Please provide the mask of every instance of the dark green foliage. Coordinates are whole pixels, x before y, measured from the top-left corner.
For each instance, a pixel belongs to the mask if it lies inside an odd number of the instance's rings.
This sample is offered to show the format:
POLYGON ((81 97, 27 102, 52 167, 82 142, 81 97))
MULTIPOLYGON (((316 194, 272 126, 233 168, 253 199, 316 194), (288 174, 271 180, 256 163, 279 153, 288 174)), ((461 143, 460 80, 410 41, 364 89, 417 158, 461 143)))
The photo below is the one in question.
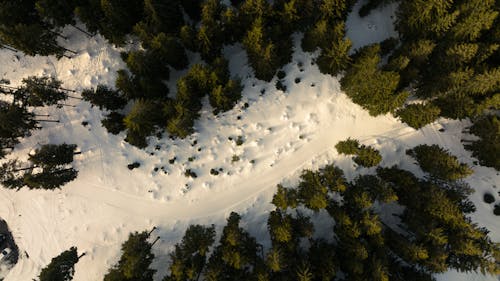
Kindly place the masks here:
POLYGON ((64 90, 61 89, 62 82, 54 78, 30 76, 30 77, 23 79, 23 86, 18 89, 14 94, 15 98, 21 100, 24 105, 39 107, 43 106, 56 105, 61 101, 66 100, 68 97, 64 90))
POLYGON ((43 169, 43 171, 39 173, 26 173, 23 177, 24 184, 31 189, 47 189, 51 190, 59 188, 67 183, 76 179, 78 173, 79 172, 72 168, 65 168, 55 167, 53 168, 43 169))
POLYGON ((35 1, 29 0, 24 0, 20 1, 0 1, 0 40, 2 44, 19 50, 30 56, 41 55, 55 55, 61 58, 65 50, 57 44, 57 33, 50 29, 54 28, 49 23, 43 22, 35 7, 35 1))
POLYGON ((77 1, 73 1, 45 0, 37 0, 35 4, 36 9, 40 17, 54 25, 54 26, 63 27, 68 24, 74 24, 74 11, 77 1))
MULTIPOLYGON (((308 36, 320 36, 312 40, 312 38, 304 37, 304 40, 310 40, 314 42, 315 39, 320 41, 316 44, 322 49, 317 59, 317 63, 319 68, 322 73, 333 75, 337 75, 340 71, 344 70, 349 66, 350 60, 348 53, 351 47, 351 41, 345 37, 345 24, 342 22, 337 22, 332 28, 332 30, 325 31, 321 25, 316 28, 311 31, 321 33, 319 34, 311 34, 308 36)), ((323 22, 318 22, 322 25, 323 22)))
POLYGON ((441 111, 438 107, 430 103, 425 104, 412 104, 408 105, 401 109, 397 110, 395 115, 400 118, 404 122, 415 129, 419 129, 433 122, 438 118, 441 111))
MULTIPOLYGON (((432 105, 439 108, 440 112, 434 111, 432 115, 437 115, 457 119, 463 119, 469 117, 475 117, 499 106, 498 97, 500 76, 498 70, 498 43, 495 36, 497 28, 499 9, 494 0, 482 1, 402 1, 398 11, 396 25, 401 40, 399 46, 395 47, 387 65, 385 69, 399 72, 401 76, 399 88, 411 87, 417 90, 416 94, 427 101, 427 105, 432 105)), ((409 120, 417 118, 404 117, 409 120)))
POLYGON ((288 208, 295 209, 298 203, 297 197, 297 193, 295 189, 290 189, 286 188, 281 185, 277 185, 277 191, 274 195, 272 200, 272 204, 277 208, 282 210, 286 210, 288 208))
POLYGON ((354 139, 347 139, 346 141, 342 141, 338 142, 335 146, 339 154, 356 155, 353 159, 356 164, 366 167, 372 167, 377 165, 381 162, 382 158, 379 152, 375 149, 369 146, 360 145, 358 141, 354 139))
POLYGON ((232 212, 227 220, 227 224, 224 228, 218 245, 214 250, 208 261, 205 271, 206 280, 246 280, 254 267, 257 260, 257 251, 258 247, 255 239, 251 236, 239 226, 241 218, 237 213, 232 212))
POLYGON ((92 104, 92 106, 96 106, 102 110, 104 109, 113 111, 114 110, 122 109, 126 105, 127 101, 125 99, 118 91, 110 89, 110 88, 104 85, 99 85, 94 89, 85 89, 82 93, 82 98, 92 104))
POLYGON ((360 145, 358 140, 348 138, 347 140, 343 141, 339 141, 335 146, 336 149, 339 154, 344 154, 349 155, 356 154, 358 151, 359 145, 360 145))
POLYGON ((101 31, 106 38, 111 42, 119 45, 124 43, 124 37, 131 32, 133 27, 141 18, 143 14, 143 1, 139 0, 100 0, 100 8, 104 16, 104 23, 101 31))
MULTIPOLYGON (((298 190, 280 186, 272 201, 278 208, 269 213, 267 224, 272 244, 267 253, 262 253, 262 247, 239 226, 241 218, 237 213, 231 213, 224 228, 219 243, 209 256, 209 250, 214 241, 215 233, 214 226, 206 227, 195 225, 188 228, 182 242, 177 244, 171 258, 170 274, 163 281, 184 280, 198 280, 203 276, 204 280, 215 281, 254 280, 334 280, 341 277, 346 280, 434 281, 432 274, 454 269, 466 272, 477 271, 495 276, 499 271, 497 260, 500 254, 500 246, 489 239, 486 230, 473 224, 466 215, 472 211, 468 197, 472 190, 466 183, 458 182, 420 180, 411 173, 397 168, 379 168, 376 175, 359 176, 354 182, 347 183, 341 170, 331 164, 317 171, 304 171, 298 190), (323 232, 322 238, 315 238, 315 228, 309 217, 297 210, 294 192, 303 193, 306 187, 321 192, 328 201, 327 212, 334 221, 333 232, 323 232), (395 202, 404 207, 397 224, 382 220, 377 212, 392 212, 393 208, 385 204, 395 202), (328 191, 324 192, 320 185, 327 187, 328 191)), ((104 280, 128 280, 118 270, 112 269, 104 280), (114 279, 109 278, 112 272, 116 275, 114 279)), ((307 207, 306 201, 299 202, 307 207)))
POLYGON ((108 114, 101 122, 102 126, 105 127, 108 132, 115 135, 118 134, 123 131, 126 130, 126 126, 124 122, 125 115, 121 114, 117 112, 113 111, 108 114))
POLYGON ((416 159, 422 170, 439 179, 448 180, 457 180, 471 175, 473 171, 465 164, 458 162, 458 159, 447 151, 437 145, 419 145, 405 152, 415 159, 416 159))
POLYGON ((378 115, 390 112, 396 108, 401 106, 408 95, 404 92, 398 92, 399 76, 398 72, 380 70, 378 66, 381 60, 380 53, 380 46, 377 44, 362 48, 355 56, 353 64, 346 72, 344 77, 340 80, 342 88, 346 93, 355 103, 359 104, 369 111, 370 115, 378 115))
POLYGON ((71 247, 70 249, 63 252, 58 256, 53 258, 50 263, 46 267, 41 270, 39 277, 39 281, 67 281, 72 280, 75 271, 74 267, 79 259, 76 247, 71 247))
POLYGON ((60 187, 73 180, 77 177, 78 171, 68 166, 72 163, 75 152, 76 145, 60 144, 62 145, 54 145, 48 144, 36 149, 34 154, 29 155, 29 166, 27 167, 16 161, 8 162, 3 168, 5 173, 1 182, 8 188, 19 188, 26 186, 32 189, 48 189, 52 190, 60 187))
POLYGON ((224 86, 220 85, 216 86, 210 93, 209 99, 210 103, 214 108, 214 114, 227 111, 233 108, 236 103, 241 97, 242 86, 239 80, 231 80, 224 86))
POLYGON ((498 257, 500 248, 489 239, 487 235, 488 231, 475 225, 464 214, 469 211, 465 208, 470 202, 467 195, 472 192, 471 188, 462 184, 458 186, 453 184, 433 181, 419 180, 410 173, 396 168, 378 169, 378 175, 393 187, 399 198, 398 203, 406 207, 401 217, 406 232, 405 236, 391 231, 390 236, 392 248, 402 259, 417 266, 421 266, 429 272, 443 272, 451 268, 461 271, 479 270, 484 273, 498 274, 499 270, 498 265, 494 260, 498 257))
POLYGON ((182 45, 179 40, 174 37, 163 34, 165 33, 160 33, 152 39, 151 44, 151 48, 157 52, 160 59, 174 68, 174 69, 179 70, 186 68, 188 65, 188 59, 185 51, 182 45))
POLYGON ((155 270, 149 268, 150 265, 154 258, 154 254, 151 253, 152 244, 148 242, 149 234, 145 231, 140 233, 136 232, 129 234, 128 240, 123 243, 121 248, 122 254, 119 261, 110 269, 104 277, 104 281, 152 281, 155 270))
POLYGON ((146 137, 150 135, 155 131, 155 127, 160 124, 162 120, 161 111, 161 107, 159 103, 156 103, 152 100, 147 100, 141 99, 136 101, 132 109, 129 113, 123 120, 124 124, 127 129, 127 136, 126 140, 131 144, 142 148, 143 147, 147 146, 146 137))
POLYGON ((372 167, 378 165, 382 160, 382 158, 379 152, 375 149, 369 146, 361 145, 357 153, 356 157, 353 158, 353 161, 357 164, 366 167, 372 167))
POLYGON ((254 69, 256 78, 266 81, 270 81, 274 76, 278 67, 277 54, 277 50, 272 41, 266 40, 265 35, 263 19, 258 17, 254 22, 244 38, 243 43, 247 52, 249 63, 254 69))
POLYGON ((55 167, 61 165, 72 164, 75 152, 77 146, 74 144, 69 145, 64 143, 65 144, 57 145, 52 144, 42 145, 40 148, 36 149, 34 154, 30 154, 28 160, 37 166, 41 167, 50 168, 55 167))
POLYGON ((159 0, 144 0, 144 9, 146 21, 149 25, 153 27, 154 29, 153 33, 158 33, 163 32, 167 34, 174 34, 178 32, 180 28, 184 23, 184 21, 180 7, 182 1, 176 0, 163 1, 159 0))
POLYGON ((191 19, 195 21, 199 21, 201 18, 201 7, 202 1, 196 0, 182 0, 181 3, 183 10, 188 14, 191 19))
POLYGON ((327 198, 328 189, 326 185, 321 181, 321 177, 320 173, 307 170, 301 175, 301 181, 298 187, 298 197, 300 201, 308 208, 315 211, 318 211, 327 207, 328 203, 328 196, 327 198))
POLYGON ((34 119, 35 115, 32 113, 28 112, 26 108, 0 101, 0 138, 5 139, 12 140, 9 142, 13 145, 17 144, 17 139, 25 136, 29 135, 31 130, 38 128, 36 119, 34 119))
POLYGON ((487 115, 476 120, 469 130, 472 134, 476 135, 482 139, 472 142, 472 143, 465 145, 465 148, 472 151, 473 156, 479 159, 480 164, 489 167, 493 167, 497 170, 500 170, 500 157, 497 156, 500 154, 500 121, 496 115, 487 115))
POLYGON ((174 252, 170 254, 171 261, 170 270, 170 274, 163 279, 166 281, 197 280, 199 277, 206 263, 209 247, 211 247, 215 240, 215 228, 213 225, 210 227, 206 227, 199 225, 191 225, 186 231, 181 243, 176 244, 174 252))

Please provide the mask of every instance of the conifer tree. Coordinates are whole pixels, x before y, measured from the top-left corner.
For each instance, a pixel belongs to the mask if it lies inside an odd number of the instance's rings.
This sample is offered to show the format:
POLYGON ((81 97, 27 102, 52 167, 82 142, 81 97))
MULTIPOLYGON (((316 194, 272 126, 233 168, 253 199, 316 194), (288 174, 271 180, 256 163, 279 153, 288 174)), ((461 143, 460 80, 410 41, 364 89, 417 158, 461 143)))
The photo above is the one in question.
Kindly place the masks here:
POLYGON ((123 119, 125 126, 128 130, 127 136, 126 140, 133 145, 140 147, 145 147, 147 144, 145 138, 155 131, 155 126, 159 124, 161 120, 161 111, 158 109, 160 105, 151 100, 147 100, 141 99, 136 101, 132 109, 128 115, 123 119))
POLYGON ((110 269, 104 277, 104 281, 152 281, 155 270, 149 268, 150 265, 154 258, 154 254, 151 253, 152 243, 148 242, 149 233, 145 231, 143 232, 138 232, 130 233, 128 239, 123 243, 121 248, 122 254, 117 264, 116 264, 110 269))
POLYGON ((71 247, 70 249, 63 252, 58 256, 53 258, 50 263, 44 268, 41 271, 39 278, 40 281, 67 281, 72 280, 75 271, 74 266, 80 260, 78 259, 82 256, 78 256, 77 249, 76 247, 71 247))
POLYGON ((481 117, 476 120, 469 130, 473 134, 481 138, 481 139, 465 145, 465 148, 472 151, 473 157, 479 158, 479 163, 484 166, 493 167, 497 170, 500 170, 500 158, 496 156, 500 154, 500 121, 498 117, 494 115, 487 115, 481 117))
POLYGON ((101 122, 102 126, 105 127, 108 132, 112 134, 116 135, 125 130, 126 130, 126 126, 124 122, 125 115, 121 114, 117 112, 113 111, 108 114, 101 122))
POLYGON ((112 110, 116 110, 121 109, 125 106, 127 102, 118 91, 110 89, 110 88, 104 85, 99 84, 95 89, 85 89, 82 93, 82 98, 92 104, 92 106, 96 106, 100 109, 112 110))
POLYGON ((341 80, 341 84, 342 88, 346 93, 355 103, 359 104, 369 111, 370 115, 377 115, 389 112, 402 105, 407 95, 403 92, 397 92, 399 81, 399 75, 395 72, 389 71, 385 71, 378 69, 378 65, 381 59, 379 53, 381 47, 377 44, 362 48, 355 56, 354 61, 351 67, 347 69, 345 75, 341 80))
POLYGON ((198 280, 206 263, 209 247, 214 243, 215 229, 213 225, 210 227, 206 227, 199 225, 191 225, 186 231, 181 243, 177 244, 173 253, 171 253, 171 259, 170 274, 164 278, 165 281, 176 280, 174 281, 189 280, 198 280))
POLYGON ((265 27, 263 18, 260 17, 255 19, 251 27, 248 31, 243 40, 243 44, 247 52, 250 65, 254 68, 256 78, 266 81, 270 81, 276 72, 278 64, 277 59, 276 47, 272 41, 266 40, 264 27, 265 27))
POLYGON ((43 145, 39 148, 35 150, 34 154, 30 154, 28 160, 34 164, 35 166, 49 168, 63 165, 72 164, 75 155, 80 153, 75 151, 77 147, 75 144, 68 144, 64 143, 59 145, 49 144, 43 145))
POLYGON ((19 94, 23 96, 17 98, 22 100, 24 105, 33 106, 44 106, 55 105, 62 101, 66 100, 68 96, 61 87, 62 82, 54 78, 50 77, 41 77, 31 76, 22 80, 23 86, 19 90, 14 93, 15 95, 19 94))
POLYGON ((425 104, 411 104, 401 109, 397 110, 395 115, 400 118, 404 122, 415 129, 419 129, 433 122, 438 118, 440 113, 440 109, 436 106, 430 103, 425 104))
POLYGON ((437 145, 419 145, 407 151, 407 154, 416 159, 422 170, 439 179, 448 180, 457 180, 469 176, 473 172, 466 164, 458 162, 458 159, 447 151, 437 145))
POLYGON ((76 1, 68 1, 46 0, 37 0, 35 4, 36 9, 39 14, 41 18, 53 25, 59 27, 63 27, 68 24, 75 24, 74 16, 74 12, 76 1))

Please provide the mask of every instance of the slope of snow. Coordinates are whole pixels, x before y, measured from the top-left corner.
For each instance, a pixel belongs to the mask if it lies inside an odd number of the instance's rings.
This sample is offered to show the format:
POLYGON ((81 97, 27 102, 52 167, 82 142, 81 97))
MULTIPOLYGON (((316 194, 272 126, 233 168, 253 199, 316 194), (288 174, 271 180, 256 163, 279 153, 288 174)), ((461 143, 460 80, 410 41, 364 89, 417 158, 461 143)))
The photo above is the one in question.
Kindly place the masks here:
MULTIPOLYGON (((297 49, 292 62, 285 67, 287 92, 276 91, 273 83, 265 83, 254 78, 246 62, 246 53, 237 45, 227 47, 224 54, 231 59, 230 67, 233 74, 241 77, 245 86, 241 102, 233 110, 215 117, 206 101, 194 135, 184 140, 151 137, 148 149, 140 150, 123 141, 123 133, 118 136, 109 135, 99 124, 104 113, 79 100, 68 100, 77 107, 48 108, 40 110, 61 120, 61 124, 48 124, 18 145, 13 156, 23 158, 37 144, 68 142, 77 144, 82 154, 76 157, 75 165, 80 177, 60 190, 46 191, 0 189, 0 216, 8 222, 21 252, 27 251, 29 258, 23 253, 18 263, 7 275, 6 281, 31 280, 56 255, 74 245, 88 254, 76 265, 75 281, 100 280, 110 266, 116 262, 121 244, 130 232, 160 227, 154 234, 162 237, 155 247, 156 260, 153 265, 158 271, 155 278, 161 280, 168 266, 168 253, 180 239, 188 224, 195 223, 223 225, 226 216, 233 210, 241 213, 251 233, 266 240, 266 226, 263 222, 272 206, 269 202, 278 182, 294 183, 303 169, 319 167, 332 162, 344 169, 349 180, 361 173, 372 173, 374 169, 356 168, 350 158, 338 155, 333 146, 339 141, 351 137, 379 149, 384 159, 381 166, 397 165, 424 175, 405 153, 406 149, 422 143, 435 143, 447 148, 461 160, 473 166, 476 173, 466 179, 477 191, 471 198, 479 210, 471 217, 480 225, 489 227, 493 240, 500 241, 500 226, 490 206, 481 201, 485 190, 494 193, 493 185, 500 183, 500 176, 492 169, 473 165, 473 160, 460 142, 466 122, 443 120, 417 131, 399 122, 390 115, 373 117, 352 102, 342 92, 337 78, 321 74, 309 55, 297 49), (138 169, 129 172, 126 165, 135 161, 142 163, 138 169), (188 167, 198 175, 194 180, 183 175, 188 167), (210 174, 211 168, 224 170, 218 177, 210 174), (244 143, 238 147, 233 140, 242 135, 244 143), (233 155, 239 156, 240 161, 232 162, 233 155), (168 163, 175 156, 175 164, 168 163), (89 122, 88 126, 81 125, 83 121, 89 122)), ((69 27, 64 31, 70 38, 64 45, 80 52, 72 59, 27 57, 0 49, 1 76, 18 84, 22 78, 31 75, 53 75, 64 82, 64 87, 80 90, 101 83, 113 86, 116 70, 125 67, 119 56, 119 50, 110 46, 100 37, 89 39, 69 27)), ((387 16, 395 8, 390 6, 377 15, 348 21, 349 32, 355 47, 382 40, 393 32, 387 33, 387 16), (375 19, 378 29, 362 30, 367 23, 375 19)), ((440 280, 495 280, 495 277, 450 273, 440 276, 440 280)))

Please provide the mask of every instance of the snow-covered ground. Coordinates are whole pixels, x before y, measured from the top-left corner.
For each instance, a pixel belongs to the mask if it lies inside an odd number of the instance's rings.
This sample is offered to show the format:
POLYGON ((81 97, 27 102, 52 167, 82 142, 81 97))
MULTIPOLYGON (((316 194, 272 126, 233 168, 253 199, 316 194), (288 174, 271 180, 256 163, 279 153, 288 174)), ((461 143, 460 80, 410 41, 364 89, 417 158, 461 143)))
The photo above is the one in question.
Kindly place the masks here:
MULTIPOLYGON (((107 269, 117 261, 121 244, 131 231, 140 231, 158 226, 154 233, 162 238, 154 247, 157 258, 152 266, 159 271, 154 278, 161 280, 168 266, 168 253, 180 239, 188 225, 194 223, 222 225, 230 211, 240 212, 251 234, 266 239, 265 218, 273 206, 269 203, 278 183, 294 183, 303 169, 320 167, 332 162, 344 169, 349 180, 361 173, 373 173, 374 169, 356 168, 349 157, 339 156, 333 146, 339 141, 351 137, 379 149, 384 159, 381 166, 397 165, 423 175, 419 169, 405 153, 406 149, 422 143, 435 143, 447 148, 462 161, 472 166, 476 173, 466 179, 477 191, 470 197, 479 210, 471 216, 475 222, 490 229, 492 240, 500 241, 500 224, 492 212, 493 205, 487 205, 481 200, 484 192, 497 193, 493 186, 500 184, 500 176, 492 169, 474 165, 470 153, 464 150, 460 140, 465 137, 461 131, 470 123, 442 119, 418 131, 403 124, 391 116, 372 117, 342 93, 337 77, 322 75, 312 61, 311 55, 296 49, 292 62, 285 66, 287 93, 276 90, 273 82, 265 83, 254 78, 247 64, 245 52, 237 45, 226 48, 225 53, 230 60, 231 73, 241 77, 245 86, 242 100, 233 110, 216 117, 206 101, 194 135, 184 140, 158 139, 152 136, 148 149, 140 150, 123 141, 124 135, 112 136, 99 125, 104 113, 80 100, 68 100, 77 107, 47 108, 42 111, 61 120, 61 124, 48 124, 18 145, 12 156, 24 158, 36 144, 57 143, 76 143, 83 154, 76 156, 75 164, 80 176, 60 190, 48 191, 0 189, 0 216, 8 222, 21 252, 20 261, 7 274, 5 281, 33 280, 52 257, 74 245, 87 253, 76 266, 75 281, 101 280, 107 269), (183 176, 188 167, 198 175, 195 179, 183 176), (126 166, 136 161, 142 164, 131 172, 126 166), (224 170, 218 177, 210 174, 211 168, 224 170), (241 135, 245 142, 239 146, 234 141, 241 135), (239 156, 239 161, 232 162, 233 155, 239 156), (175 156, 175 163, 168 163, 175 156)), ((119 50, 110 46, 99 36, 89 39, 69 26, 65 31, 69 39, 64 45, 79 52, 74 58, 57 60, 51 57, 25 57, 7 50, 0 50, 0 76, 16 84, 29 75, 53 75, 64 82, 63 87, 79 90, 99 84, 113 85, 116 71, 125 66, 119 57, 119 50)), ((390 6, 361 20, 355 10, 348 20, 348 35, 357 47, 394 36, 390 16, 396 7, 390 6)), ((439 280, 496 280, 496 277, 451 272, 439 276, 439 280)))

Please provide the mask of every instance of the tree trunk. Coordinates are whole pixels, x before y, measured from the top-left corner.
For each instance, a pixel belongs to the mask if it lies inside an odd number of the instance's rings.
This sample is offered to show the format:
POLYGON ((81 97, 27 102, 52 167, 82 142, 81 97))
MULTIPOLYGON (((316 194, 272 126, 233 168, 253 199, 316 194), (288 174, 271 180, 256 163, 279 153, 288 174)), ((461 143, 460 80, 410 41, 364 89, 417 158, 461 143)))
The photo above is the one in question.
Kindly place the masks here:
POLYGON ((54 123, 58 123, 61 121, 59 120, 54 120, 38 119, 39 120, 35 119, 33 120, 37 122, 43 122, 54 123))
POLYGON ((14 48, 4 44, 1 44, 0 46, 11 51, 15 52, 19 52, 18 50, 14 48))
POLYGON ((160 236, 156 236, 158 237, 151 243, 151 248, 160 238, 160 236))
POLYGON ((57 104, 56 106, 60 107, 64 106, 71 107, 77 107, 75 105, 63 104, 57 104))
POLYGON ((12 170, 12 172, 16 172, 28 170, 35 168, 37 168, 37 166, 30 166, 32 167, 22 168, 12 170))
POLYGON ((93 35, 88 32, 82 29, 75 25, 71 25, 72 27, 87 35, 89 37, 93 37, 91 36, 93 35))
POLYGON ((62 46, 58 46, 64 50, 73 54, 77 54, 77 52, 71 50, 63 47, 62 46))
POLYGON ((151 234, 156 228, 156 226, 154 226, 151 230, 150 232, 149 230, 148 236, 148 238, 151 234))
POLYGON ((78 255, 78 260, 87 254, 84 252, 79 256, 78 255))
POLYGON ((77 155, 82 154, 81 150, 80 152, 74 152, 73 155, 77 155))

